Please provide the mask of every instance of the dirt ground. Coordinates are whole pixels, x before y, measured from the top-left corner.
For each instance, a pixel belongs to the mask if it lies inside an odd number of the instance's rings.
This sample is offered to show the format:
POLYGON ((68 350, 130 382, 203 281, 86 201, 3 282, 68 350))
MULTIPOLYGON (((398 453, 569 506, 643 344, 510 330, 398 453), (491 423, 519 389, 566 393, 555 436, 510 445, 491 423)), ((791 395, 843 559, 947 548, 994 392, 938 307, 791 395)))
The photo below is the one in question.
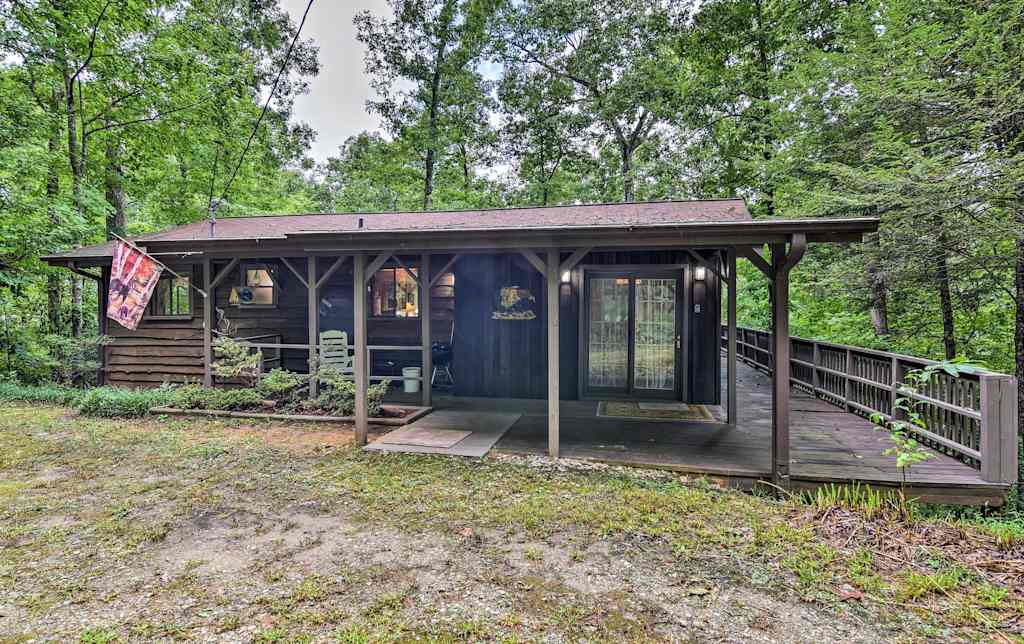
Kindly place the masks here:
POLYGON ((208 420, 87 421, 53 408, 0 409, 0 641, 117 641, 547 641, 866 642, 974 637, 906 610, 862 600, 863 590, 822 569, 806 584, 801 567, 785 564, 786 548, 818 548, 757 516, 779 513, 778 504, 727 491, 683 487, 663 473, 620 474, 504 458, 466 464, 435 457, 366 456, 351 449, 351 431, 281 424, 250 424, 208 420), (736 504, 728 516, 751 513, 736 523, 722 522, 701 506, 736 504))

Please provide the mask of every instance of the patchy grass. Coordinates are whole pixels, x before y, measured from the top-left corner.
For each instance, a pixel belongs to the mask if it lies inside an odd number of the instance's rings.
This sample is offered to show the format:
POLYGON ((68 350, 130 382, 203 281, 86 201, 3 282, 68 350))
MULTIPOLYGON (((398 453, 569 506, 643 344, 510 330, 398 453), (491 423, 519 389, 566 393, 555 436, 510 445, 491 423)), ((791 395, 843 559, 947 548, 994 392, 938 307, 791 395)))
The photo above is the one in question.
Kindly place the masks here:
POLYGON ((473 460, 367 453, 351 449, 351 433, 308 426, 200 419, 97 420, 74 416, 57 407, 7 406, 0 416, 0 640, 43 638, 81 641, 238 639, 248 641, 515 641, 545 639, 601 641, 716 640, 832 640, 1021 638, 1023 632, 1024 545, 1013 528, 988 521, 983 527, 948 518, 901 518, 886 501, 865 490, 829 490, 810 499, 783 501, 688 483, 664 473, 532 464, 514 457, 473 460))

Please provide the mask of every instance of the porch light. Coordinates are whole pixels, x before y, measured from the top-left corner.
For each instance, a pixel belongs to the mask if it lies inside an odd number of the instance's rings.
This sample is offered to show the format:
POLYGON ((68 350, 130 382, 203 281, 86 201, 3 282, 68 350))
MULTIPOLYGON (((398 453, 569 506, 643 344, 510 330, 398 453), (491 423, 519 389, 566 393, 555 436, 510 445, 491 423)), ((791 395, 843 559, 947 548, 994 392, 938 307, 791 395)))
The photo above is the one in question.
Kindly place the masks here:
POLYGON ((569 284, 571 281, 571 275, 570 271, 564 271, 561 276, 561 282, 564 284, 569 284))
POLYGON ((698 281, 704 281, 706 277, 706 268, 703 266, 697 266, 695 269, 694 279, 698 281))

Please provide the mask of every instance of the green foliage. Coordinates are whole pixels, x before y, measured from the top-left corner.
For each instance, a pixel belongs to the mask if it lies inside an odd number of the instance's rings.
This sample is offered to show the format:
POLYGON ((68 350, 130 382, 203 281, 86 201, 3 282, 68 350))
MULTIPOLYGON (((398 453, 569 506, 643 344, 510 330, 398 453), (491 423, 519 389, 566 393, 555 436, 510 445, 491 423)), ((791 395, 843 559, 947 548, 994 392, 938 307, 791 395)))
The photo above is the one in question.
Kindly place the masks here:
POLYGON ((83 415, 101 417, 141 417, 147 415, 151 407, 166 406, 175 399, 177 392, 175 387, 166 385, 157 388, 132 390, 105 386, 87 390, 73 401, 76 410, 83 415))
POLYGON ((294 402, 302 386, 308 382, 308 376, 279 368, 275 368, 261 378, 257 383, 255 388, 263 398, 280 402, 294 402))
MULTIPOLYGON (((907 471, 914 465, 934 457, 934 453, 919 443, 914 437, 917 429, 927 430, 927 425, 921 408, 925 403, 903 394, 895 399, 894 405, 896 417, 887 421, 879 412, 871 415, 872 422, 888 429, 892 447, 884 450, 883 454, 896 457, 896 466, 903 474, 903 483, 906 483, 907 471)), ((931 382, 936 374, 940 372, 953 377, 966 373, 974 373, 981 369, 979 365, 963 361, 943 361, 923 368, 909 371, 904 378, 905 388, 916 393, 920 389, 931 382)))
POLYGON ((82 390, 54 385, 27 385, 16 382, 0 382, 0 401, 40 403, 65 406, 72 406, 82 394, 82 390))
POLYGON ((259 378, 262 362, 262 354, 259 349, 253 350, 248 343, 225 336, 220 336, 214 342, 213 347, 215 358, 212 368, 214 375, 222 378, 239 380, 247 386, 253 386, 259 378))
MULTIPOLYGON (((322 386, 322 391, 316 402, 318 407, 336 416, 353 416, 355 411, 355 384, 351 377, 345 375, 330 367, 324 367, 317 373, 322 386)), ((389 385, 388 380, 367 387, 366 399, 367 403, 367 414, 372 417, 380 415, 381 407, 389 385)))
POLYGON ((199 385, 187 385, 177 389, 168 404, 178 409, 202 410, 241 411, 259 409, 264 399, 260 392, 254 389, 243 388, 239 389, 217 388, 206 387, 199 385))

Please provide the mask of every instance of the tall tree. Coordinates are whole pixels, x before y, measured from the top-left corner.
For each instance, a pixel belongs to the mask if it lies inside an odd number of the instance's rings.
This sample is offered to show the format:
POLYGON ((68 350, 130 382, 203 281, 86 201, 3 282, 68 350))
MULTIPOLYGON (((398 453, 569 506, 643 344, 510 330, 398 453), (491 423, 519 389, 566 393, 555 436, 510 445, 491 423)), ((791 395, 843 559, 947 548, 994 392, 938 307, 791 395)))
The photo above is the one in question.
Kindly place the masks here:
POLYGON ((435 177, 440 157, 450 144, 468 146, 467 133, 486 125, 476 121, 478 110, 465 108, 465 101, 479 101, 485 94, 478 89, 483 80, 475 69, 484 48, 488 23, 494 11, 495 2, 488 0, 389 0, 392 16, 378 17, 367 11, 356 16, 357 37, 366 47, 366 70, 380 99, 368 102, 368 107, 383 118, 395 136, 407 139, 421 155, 423 167, 422 208, 429 211, 434 205, 435 177))
POLYGON ((551 75, 572 83, 575 102, 592 120, 595 126, 591 133, 596 142, 609 136, 618 149, 623 200, 633 202, 636 194, 634 160, 636 153, 664 118, 665 93, 662 84, 651 80, 660 77, 660 54, 669 32, 667 15, 661 3, 654 0, 603 0, 597 3, 583 0, 528 0, 508 5, 502 20, 501 50, 509 64, 530 68, 541 68, 551 75))

